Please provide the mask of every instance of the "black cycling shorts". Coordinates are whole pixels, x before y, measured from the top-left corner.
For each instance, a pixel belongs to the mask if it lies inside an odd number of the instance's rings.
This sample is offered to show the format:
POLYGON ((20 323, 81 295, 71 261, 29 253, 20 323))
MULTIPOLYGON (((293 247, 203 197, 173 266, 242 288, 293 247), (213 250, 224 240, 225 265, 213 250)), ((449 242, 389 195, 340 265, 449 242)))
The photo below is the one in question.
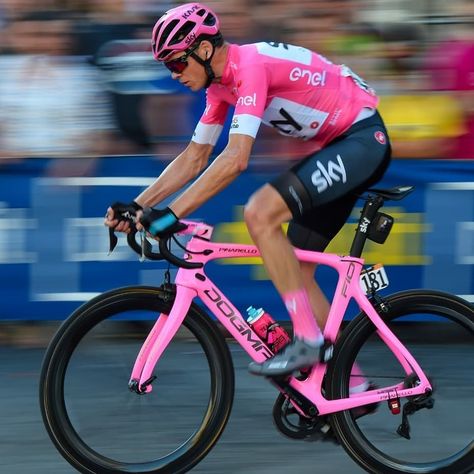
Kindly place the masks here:
POLYGON ((288 228, 288 237, 294 246, 308 250, 323 251, 343 226, 347 220, 357 200, 357 195, 363 192, 381 179, 389 164, 391 156, 391 149, 386 128, 377 111, 373 116, 355 123, 344 133, 321 150, 307 157, 270 183, 282 196, 294 216, 288 228))

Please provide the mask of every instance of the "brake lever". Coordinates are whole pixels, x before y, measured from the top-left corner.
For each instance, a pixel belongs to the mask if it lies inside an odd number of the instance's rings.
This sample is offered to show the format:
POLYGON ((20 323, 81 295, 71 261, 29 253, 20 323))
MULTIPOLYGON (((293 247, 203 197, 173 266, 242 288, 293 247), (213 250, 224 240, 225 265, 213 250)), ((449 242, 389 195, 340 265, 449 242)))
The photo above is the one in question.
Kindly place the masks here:
MULTIPOLYGON (((118 217, 119 221, 122 220, 130 222, 131 229, 134 233, 136 231, 135 226, 135 215, 129 211, 123 212, 119 212, 117 209, 113 212, 118 212, 119 216, 118 217)), ((115 228, 109 226, 109 248, 108 255, 109 257, 116 247, 118 242, 118 238, 115 233, 115 228)))
POLYGON ((141 248, 141 254, 138 261, 143 262, 146 260, 146 250, 145 248, 147 244, 151 247, 151 246, 146 238, 145 232, 143 229, 141 232, 140 230, 141 248))
POLYGON ((109 248, 108 255, 109 257, 115 248, 118 242, 118 238, 115 233, 114 228, 110 227, 109 228, 109 248))

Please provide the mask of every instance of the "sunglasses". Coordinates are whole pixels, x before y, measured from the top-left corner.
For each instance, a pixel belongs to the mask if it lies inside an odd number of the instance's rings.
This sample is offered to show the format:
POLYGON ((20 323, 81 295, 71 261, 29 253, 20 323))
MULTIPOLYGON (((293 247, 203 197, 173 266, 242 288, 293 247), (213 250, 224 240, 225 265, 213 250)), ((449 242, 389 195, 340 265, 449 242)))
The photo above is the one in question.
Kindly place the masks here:
POLYGON ((199 45, 200 44, 196 44, 183 55, 175 59, 163 62, 164 64, 172 73, 181 74, 185 70, 188 65, 188 59, 191 54, 196 50, 199 45))

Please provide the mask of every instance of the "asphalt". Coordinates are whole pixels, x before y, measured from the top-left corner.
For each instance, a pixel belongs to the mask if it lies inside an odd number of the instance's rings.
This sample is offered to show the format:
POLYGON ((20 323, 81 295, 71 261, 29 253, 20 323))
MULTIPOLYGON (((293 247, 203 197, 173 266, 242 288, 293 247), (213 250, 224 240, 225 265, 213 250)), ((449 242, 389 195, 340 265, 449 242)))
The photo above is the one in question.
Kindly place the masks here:
MULTIPOLYGON (((249 375, 247 371, 248 357, 239 347, 230 342, 236 375, 236 387, 233 411, 226 429, 217 444, 204 460, 193 469, 192 473, 211 474, 281 474, 291 472, 298 474, 355 474, 365 472, 353 462, 341 447, 330 442, 312 442, 291 440, 281 435, 274 426, 271 413, 277 391, 263 379, 249 375)), ((0 472, 7 474, 63 474, 77 472, 58 453, 49 439, 42 422, 38 403, 38 379, 44 351, 44 341, 33 339, 20 345, 3 342, 0 346, 0 370, 2 383, 0 387, 1 422, 0 427, 0 472)), ((472 435, 472 404, 474 392, 471 384, 466 387, 466 379, 473 381, 472 364, 460 363, 455 370, 454 384, 464 385, 464 390, 448 390, 445 394, 449 408, 447 415, 436 419, 436 426, 425 435, 432 452, 444 449, 448 433, 451 442, 461 441, 472 435), (453 424, 466 419, 470 419, 468 428, 458 430, 453 424)), ((448 362, 451 356, 461 361, 471 348, 464 346, 449 345, 434 357, 441 378, 449 379, 453 374, 452 366, 448 362)), ((176 407, 188 407, 190 399, 200 392, 200 378, 192 378, 191 391, 176 389, 173 393, 173 402, 176 407)), ((88 380, 87 372, 80 373, 77 385, 81 387, 96 382, 88 380)), ((102 417, 101 404, 93 404, 91 416, 102 417)), ((154 438, 154 425, 147 425, 144 439, 154 438)), ((109 346, 120 351, 121 341, 114 341, 109 346)), ((419 347, 422 353, 428 349, 420 342, 419 347)), ((372 357, 378 358, 377 351, 372 357)), ((92 361, 100 361, 93 356, 92 361)))

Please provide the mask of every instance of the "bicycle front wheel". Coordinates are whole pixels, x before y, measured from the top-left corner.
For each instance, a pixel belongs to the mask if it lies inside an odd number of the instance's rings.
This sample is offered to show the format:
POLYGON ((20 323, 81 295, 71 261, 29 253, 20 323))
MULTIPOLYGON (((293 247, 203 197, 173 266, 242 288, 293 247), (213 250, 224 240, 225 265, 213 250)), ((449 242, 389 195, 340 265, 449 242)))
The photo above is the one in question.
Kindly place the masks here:
POLYGON ((129 390, 128 383, 134 363, 143 342, 156 319, 169 313, 175 295, 152 287, 132 287, 106 293, 81 306, 60 328, 49 346, 44 359, 40 382, 40 402, 44 423, 53 442, 66 460, 82 473, 176 473, 187 472, 207 454, 220 436, 230 415, 234 391, 234 374, 231 356, 223 337, 213 322, 195 304, 191 307, 179 332, 170 343, 156 366, 152 392, 141 396, 129 390))
MULTIPOLYGON (((361 416, 375 407, 362 407, 337 413, 331 416, 333 428, 349 455, 368 472, 388 474, 408 473, 417 474, 438 473, 455 474, 474 472, 474 412, 472 405, 474 390, 474 317, 472 305, 461 299, 444 293, 419 290, 399 293, 386 298, 387 310, 382 317, 393 332, 415 358, 434 386, 432 396, 416 400, 400 399, 402 413, 393 415, 386 401, 382 402, 372 414, 361 416), (402 423, 402 414, 404 406, 420 408, 406 417, 410 429, 398 430, 402 423)), ((381 389, 404 382, 410 386, 416 385, 416 379, 406 372, 392 352, 379 337, 375 327, 365 314, 361 314, 349 324, 337 345, 329 376, 329 396, 333 399, 348 397, 352 367, 356 362, 369 382, 381 389)))

